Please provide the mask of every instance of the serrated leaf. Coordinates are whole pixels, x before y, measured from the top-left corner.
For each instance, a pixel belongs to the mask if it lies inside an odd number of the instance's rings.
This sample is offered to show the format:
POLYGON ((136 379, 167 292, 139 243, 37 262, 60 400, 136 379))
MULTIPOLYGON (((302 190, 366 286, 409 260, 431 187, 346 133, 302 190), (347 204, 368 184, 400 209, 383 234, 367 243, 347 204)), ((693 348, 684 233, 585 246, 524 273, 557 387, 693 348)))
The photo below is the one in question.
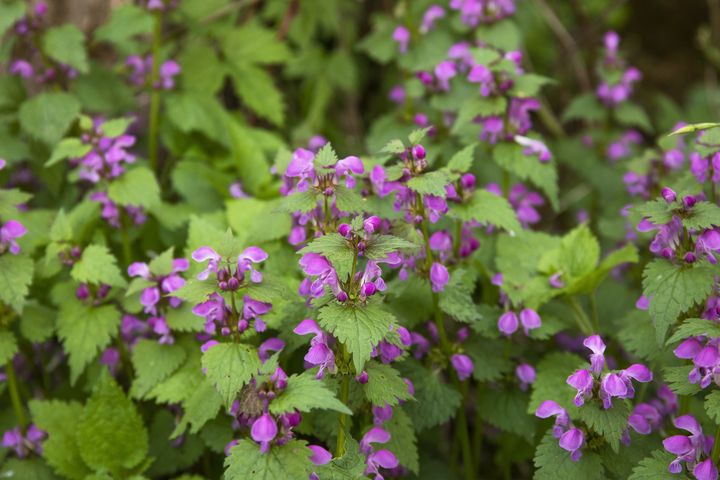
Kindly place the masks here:
POLYGON ((474 160, 474 155, 476 144, 472 144, 459 151, 452 156, 449 161, 447 167, 451 171, 457 173, 464 173, 470 170, 474 160))
POLYGON ((203 281, 193 278, 186 281, 186 283, 179 289, 172 292, 172 296, 179 298, 191 304, 198 304, 207 300, 208 296, 217 291, 217 282, 213 280, 209 280, 203 281))
POLYGON ((312 464, 309 459, 311 452, 306 446, 305 442, 301 440, 292 440, 281 446, 274 446, 265 454, 261 453, 259 445, 248 439, 243 439, 230 450, 230 454, 225 460, 226 469, 224 479, 229 480, 266 480, 306 478, 312 470, 312 464))
POLYGON ((121 320, 121 314, 114 306, 108 305, 97 307, 83 304, 78 301, 72 300, 61 306, 57 320, 57 327, 58 335, 62 341, 64 350, 69 356, 69 360, 71 383, 75 382, 89 362, 97 355, 99 351, 109 345, 114 335, 118 332, 121 320))
POLYGON ((657 259, 646 265, 643 274, 643 283, 644 295, 650 299, 649 312, 655 323, 657 340, 661 345, 664 341, 667 330, 678 319, 679 315, 695 305, 705 300, 712 290, 714 281, 714 274, 712 269, 706 265, 701 263, 690 266, 677 266, 664 259, 657 259))
POLYGON ((567 377, 584 364, 583 359, 574 354, 566 352, 555 352, 547 355, 536 365, 536 379, 532 386, 531 398, 528 408, 528 413, 533 414, 541 403, 546 400, 554 400, 568 410, 575 408, 572 402, 572 390, 566 383, 567 377))
POLYGON ((380 151, 380 153, 395 154, 399 154, 405 151, 405 147, 401 139, 393 139, 388 142, 380 151))
POLYGON ((535 418, 527 412, 529 398, 527 394, 514 388, 510 390, 492 390, 484 389, 479 391, 477 397, 477 408, 483 419, 492 425, 504 431, 512 433, 530 440, 535 430, 535 418))
POLYGON ((418 245, 396 236, 379 234, 371 236, 367 243, 364 253, 365 257, 372 260, 381 260, 386 258, 390 253, 402 250, 408 250, 413 251, 418 249, 418 245))
POLYGON ((512 369, 512 363, 503 352, 504 346, 499 342, 476 337, 467 342, 465 353, 471 357, 474 365, 473 372, 473 378, 481 382, 493 381, 498 380, 506 373, 512 369))
POLYGON ((314 189, 309 189, 303 192, 297 192, 282 198, 277 207, 277 210, 282 212, 293 213, 297 212, 306 213, 316 208, 318 205, 317 195, 314 189))
POLYGON ((363 369, 366 361, 370 359, 373 348, 386 336, 395 322, 395 316, 383 309, 379 303, 369 301, 367 304, 354 306, 334 302, 327 305, 320 310, 318 317, 321 326, 330 332, 341 341, 352 355, 356 373, 360 373, 363 369))
POLYGON ((69 158, 78 158, 82 157, 92 150, 92 146, 88 144, 84 144, 79 138, 65 138, 57 144, 57 145, 53 150, 51 156, 45 164, 46 167, 54 165, 62 160, 69 158))
POLYGON ((315 472, 324 480, 356 480, 365 479, 364 471, 366 467, 366 462, 365 457, 359 450, 359 444, 348 435, 345 442, 345 452, 343 456, 339 458, 334 458, 328 463, 324 465, 315 467, 315 472))
POLYGON ((84 43, 84 34, 79 28, 71 24, 65 24, 65 25, 54 27, 47 30, 42 37, 42 47, 45 54, 52 59, 60 63, 72 67, 82 73, 88 73, 88 61, 84 43))
POLYGON ((150 272, 156 276, 166 276, 172 273, 174 260, 174 247, 170 247, 162 253, 155 256, 148 264, 150 272))
POLYGON ((668 452, 661 450, 656 450, 648 457, 642 460, 633 470, 632 474, 628 480, 684 480, 688 478, 684 472, 677 474, 669 473, 668 468, 669 464, 675 459, 674 455, 668 452))
POLYGON ((695 204, 690 212, 689 216, 683 218, 682 221, 684 228, 691 229, 701 230, 720 225, 720 207, 712 203, 704 201, 702 201, 695 204))
POLYGON ((76 281, 98 285, 103 284, 119 287, 124 287, 126 283, 120 272, 116 264, 116 260, 107 247, 102 245, 93 244, 85 248, 79 261, 76 262, 71 271, 71 275, 76 281))
POLYGON ((168 410, 161 410, 154 414, 150 429, 149 457, 154 457, 154 461, 149 469, 145 473, 146 477, 155 478, 184 470, 196 463, 205 450, 204 442, 197 435, 186 435, 179 445, 171 440, 170 437, 176 422, 174 414, 168 410))
POLYGON ((229 408, 242 388, 262 366, 257 353, 252 347, 237 343, 221 343, 207 350, 202 357, 202 366, 208 379, 213 383, 223 399, 225 405, 229 408))
POLYGON ((18 189, 2 189, 0 192, 0 217, 5 219, 12 218, 19 214, 18 206, 25 203, 33 197, 33 196, 18 189))
POLYGON ((238 235, 242 236, 246 244, 252 245, 280 239, 287 237, 291 228, 291 217, 284 212, 278 212, 279 201, 265 201, 253 198, 232 199, 226 203, 228 223, 238 235), (255 226, 262 228, 251 228, 255 226))
MULTIPOLYGON (((586 425, 596 432, 603 436, 615 453, 619 452, 620 441, 623 432, 627 427, 627 419, 630 413, 627 401, 616 399, 613 403, 613 407, 607 410, 603 408, 596 402, 588 402, 580 408, 575 409, 576 417, 583 421, 586 425)), ((573 411, 569 414, 573 417, 573 411)))
POLYGON ((76 425, 77 431, 77 441, 81 456, 88 466, 96 470, 113 472, 119 476, 119 472, 135 467, 145 458, 148 450, 148 435, 142 419, 135 406, 125 395, 122 389, 107 372, 103 372, 76 425))
POLYGON ((412 190, 421 195, 432 195, 441 197, 445 197, 447 193, 444 187, 452 181, 450 174, 445 170, 437 170, 414 177, 407 182, 407 186, 412 190))
POLYGON ((320 148, 315 156, 313 163, 317 167, 325 169, 329 169, 337 164, 338 160, 337 154, 330 143, 328 142, 320 148))
POLYGON ((668 204, 664 199, 658 199, 649 201, 635 207, 632 210, 638 213, 643 217, 647 218, 651 222, 657 225, 669 223, 672 219, 674 213, 673 212, 672 204, 668 204))
POLYGON ((112 10, 109 20, 95 30, 94 34, 94 38, 96 42, 106 41, 119 46, 124 46, 134 35, 147 34, 151 33, 154 21, 153 14, 144 8, 130 4, 123 4, 112 10))
POLYGON ((690 372, 693 367, 690 364, 685 366, 670 367, 670 366, 663 367, 663 381, 678 395, 694 395, 701 391, 699 384, 691 384, 688 377, 690 372))
POLYGON ((439 295, 439 306, 441 310, 457 320, 466 323, 472 323, 480 321, 483 317, 478 307, 473 300, 472 296, 472 292, 474 288, 475 281, 471 272, 462 268, 458 268, 452 272, 449 283, 446 287, 439 295))
POLYGON ((471 199, 465 203, 452 204, 448 214, 450 217, 459 219, 465 222, 476 221, 480 223, 493 225, 503 229, 511 233, 520 232, 521 226, 514 210, 506 198, 485 190, 477 190, 471 199))
POLYGON ((114 180, 108 188, 108 194, 109 198, 120 205, 126 206, 130 205, 135 206, 141 206, 145 208, 150 208, 160 203, 160 189, 153 173, 147 167, 138 167, 128 171, 119 178, 114 180))
POLYGON ((562 116, 562 120, 565 122, 573 120, 600 121, 606 119, 606 110, 593 93, 585 93, 575 97, 565 110, 562 116))
POLYGON ((6 303, 18 312, 22 311, 25 299, 29 292, 29 287, 32 282, 33 277, 34 265, 32 259, 24 255, 17 255, 5 254, 0 256, 0 302, 6 303))
POLYGON ((671 345, 692 336, 707 336, 711 338, 720 337, 720 325, 713 321, 700 318, 693 318, 689 319, 685 319, 677 328, 671 337, 666 341, 666 345, 671 345))
POLYGON ((231 70, 231 77, 236 91, 243 102, 258 115, 278 126, 282 126, 285 118, 285 107, 282 95, 276 86, 272 76, 266 71, 254 65, 246 63, 234 64, 231 70))
POLYGON ((180 367, 186 358, 186 353, 182 346, 174 344, 170 345, 164 345, 150 339, 141 339, 133 346, 131 359, 136 376, 129 394, 136 398, 142 398, 155 386, 168 377, 180 367))
POLYGON ((338 399, 335 396, 322 381, 315 378, 314 374, 309 372, 305 372, 299 375, 291 375, 288 379, 288 383, 287 388, 272 401, 270 405, 270 412, 276 415, 288 412, 292 412, 296 409, 302 412, 308 412, 315 409, 332 410, 342 413, 352 415, 352 411, 338 399))
POLYGON ((536 468, 534 479, 539 480, 602 480, 606 478, 600 456, 592 452, 584 452, 579 461, 572 461, 569 452, 558 445, 558 440, 552 436, 552 432, 548 431, 543 438, 537 448, 533 462, 536 468))
POLYGON ((58 92, 43 92, 22 103, 19 111, 20 125, 25 133, 49 145, 53 145, 60 140, 80 111, 80 104, 76 98, 68 93, 58 92))
POLYGON ((705 397, 704 407, 708 415, 716 424, 720 424, 720 390, 714 390, 705 397))
POLYGON ((424 139, 427 134, 433 127, 426 127, 414 130, 408 135, 408 139, 411 145, 416 145, 420 143, 424 139))
POLYGON ((380 406, 387 404, 392 406, 396 405, 401 401, 410 400, 412 396, 409 391, 408 386, 400 375, 399 372, 389 365, 373 361, 368 361, 365 366, 365 371, 368 375, 368 381, 362 387, 366 397, 373 405, 380 406))
POLYGON ((183 403, 183 407, 184 413, 181 421, 177 426, 172 434, 172 438, 176 438, 183 433, 190 426, 190 433, 196 433, 209 421, 217 416, 223 404, 223 399, 217 391, 209 379, 203 379, 190 395, 183 403))
POLYGON ((417 401, 405 403, 404 408, 410 416, 417 432, 445 423, 455 414, 462 401, 462 394, 444 382, 441 377, 441 372, 427 369, 411 360, 401 363, 401 371, 412 381, 415 388, 415 397, 417 401))
POLYGON ((4 330, 0 330, 0 365, 4 365, 13 358, 15 354, 18 350, 17 341, 15 335, 12 331, 4 330))
POLYGON ((48 438, 43 443, 43 456, 58 474, 71 479, 83 479, 92 472, 81 458, 79 449, 77 445, 77 420, 82 416, 83 406, 76 402, 64 402, 56 400, 32 400, 29 404, 31 415, 34 423, 48 434, 48 438))
POLYGON ((135 122, 135 119, 131 117, 123 117, 105 121, 101 125, 101 129, 104 137, 115 138, 125 133, 127 129, 131 124, 135 122))

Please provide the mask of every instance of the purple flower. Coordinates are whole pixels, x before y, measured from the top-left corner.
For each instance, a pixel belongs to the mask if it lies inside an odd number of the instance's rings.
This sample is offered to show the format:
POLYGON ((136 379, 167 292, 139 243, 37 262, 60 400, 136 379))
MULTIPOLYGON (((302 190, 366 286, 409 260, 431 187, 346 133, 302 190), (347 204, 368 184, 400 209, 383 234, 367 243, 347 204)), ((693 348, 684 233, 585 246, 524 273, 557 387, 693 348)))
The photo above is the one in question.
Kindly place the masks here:
POLYGON ((594 379, 590 371, 582 369, 584 370, 578 370, 572 374, 567 378, 566 383, 576 389, 577 393, 574 399, 575 405, 579 407, 583 405, 586 399, 592 398, 592 391, 594 384, 594 379))
POLYGON ((445 286, 449 280, 449 274, 447 269, 442 263, 436 262, 431 266, 430 273, 430 279, 432 286, 433 292, 439 292, 444 290, 445 286))
POLYGON ((525 392, 528 389, 529 385, 533 384, 536 378, 536 371, 531 365, 523 363, 517 366, 515 372, 516 376, 520 383, 520 389, 525 392))
POLYGON ((20 428, 18 427, 5 431, 2 440, 2 446, 6 448, 14 450, 16 454, 19 458, 24 458, 28 456, 30 452, 34 452, 41 456, 42 452, 42 442, 47 436, 46 432, 40 429, 35 424, 30 424, 24 436, 20 428))
POLYGON ((460 381, 464 381, 472 375, 474 368, 473 362, 469 356, 462 354, 455 354, 451 356, 451 362, 453 367, 457 373, 458 377, 460 381))
POLYGON ((332 373, 335 371, 335 362, 333 350, 328 346, 329 340, 328 335, 320 329, 316 322, 312 319, 304 319, 293 331, 294 333, 300 335, 315 334, 311 340, 310 345, 310 349, 303 359, 310 365, 320 367, 316 377, 322 378, 326 369, 332 373))
POLYGON ((278 433, 278 429, 276 421, 269 413, 266 412, 253 422, 251 430, 251 437, 257 442, 261 444, 261 453, 268 453, 270 444, 278 433))
POLYGON ((515 312, 511 311, 507 311, 500 316, 498 320, 498 328, 500 332, 508 336, 509 336, 516 332, 519 326, 519 321, 517 316, 515 312))
POLYGON ((572 461, 578 461, 582 454, 581 449, 585 442, 584 433, 579 428, 571 428, 560 436, 559 443, 560 447, 570 452, 572 461))
POLYGON ((433 27, 435 21, 445 16, 445 10, 441 6, 437 5, 431 5, 426 11, 423 16, 420 28, 420 32, 424 34, 428 33, 433 27))
POLYGON ((590 356, 591 368, 591 372, 596 375, 600 375, 604 367, 605 363, 604 351, 607 348, 599 335, 593 335, 588 337, 583 341, 583 345, 593 352, 590 356))
POLYGON ((410 39, 410 31, 405 27, 400 25, 396 27, 392 34, 392 39, 398 43, 400 53, 403 54, 407 52, 410 39))
POLYGON ((274 337, 266 340, 259 346, 258 351, 258 355, 263 363, 269 359, 271 355, 270 351, 271 352, 277 352, 282 350, 285 346, 285 342, 279 338, 274 337))
POLYGON ((372 443, 387 443, 391 437, 387 431, 379 427, 375 426, 370 429, 362 438, 360 444, 360 451, 366 455, 366 466, 365 475, 376 475, 376 478, 381 477, 379 470, 380 468, 389 469, 395 468, 399 463, 396 456, 388 450, 375 450, 372 443))
POLYGON ((526 155, 536 155, 541 163, 547 163, 553 158, 547 146, 541 141, 520 135, 516 135, 514 138, 515 142, 524 147, 523 153, 526 155))
MULTIPOLYGON (((674 435, 663 440, 663 447, 670 453, 677 456, 669 465, 668 470, 672 473, 680 473, 682 470, 682 462, 686 463, 688 470, 695 469, 705 462, 696 463, 704 456, 709 456, 712 449, 713 441, 712 437, 704 436, 701 427, 695 418, 691 415, 684 415, 674 419, 673 424, 678 428, 690 432, 690 436, 680 435, 674 435)), ((698 471, 702 474, 713 474, 713 469, 704 464, 698 471)), ((714 470, 715 477, 710 476, 705 478, 717 478, 717 470, 714 470)))
POLYGON ((541 319, 538 313, 534 310, 527 308, 520 311, 520 322, 522 323, 525 334, 529 335, 530 330, 536 329, 541 327, 541 319))
POLYGON ((304 273, 309 276, 318 278, 310 284, 309 292, 312 297, 319 297, 323 295, 325 286, 331 287, 330 288, 336 296, 340 291, 337 274, 329 261, 323 256, 319 254, 310 252, 302 256, 299 263, 304 273))
POLYGON ((168 60, 163 62, 159 69, 160 81, 159 79, 160 85, 159 86, 166 90, 169 90, 175 87, 175 82, 174 77, 181 73, 181 69, 180 65, 176 62, 172 60, 168 60))
POLYGON ((22 237, 27 233, 27 229, 19 221, 13 220, 9 220, 0 226, 0 254, 1 254, 8 250, 11 254, 15 255, 19 254, 21 250, 19 245, 15 239, 22 237))
POLYGON ((546 400, 540 404, 535 413, 538 418, 548 418, 552 416, 556 417, 555 423, 552 432, 553 436, 558 439, 560 447, 570 452, 572 461, 578 461, 582 454, 581 449, 584 444, 584 433, 579 429, 574 427, 570 421, 566 410, 552 400, 546 400))

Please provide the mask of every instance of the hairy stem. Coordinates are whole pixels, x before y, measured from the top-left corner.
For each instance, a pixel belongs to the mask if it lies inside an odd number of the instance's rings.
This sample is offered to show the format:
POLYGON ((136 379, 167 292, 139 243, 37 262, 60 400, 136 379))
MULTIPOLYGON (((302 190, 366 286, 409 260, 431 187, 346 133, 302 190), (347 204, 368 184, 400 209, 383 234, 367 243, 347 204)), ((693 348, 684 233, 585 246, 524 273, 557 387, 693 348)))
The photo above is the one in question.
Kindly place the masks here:
POLYGON ((567 300, 575 315, 576 320, 579 328, 583 334, 587 335, 591 335, 593 332, 593 327, 587 315, 578 301, 574 296, 569 296, 567 300))
POLYGON ((11 359, 6 364, 6 369, 5 367, 8 383, 8 387, 14 412, 21 430, 24 434, 27 427, 27 420, 25 416, 24 410, 18 390, 18 386, 13 364, 11 359))
POLYGON ((157 84, 159 77, 161 36, 162 34, 162 12, 155 12, 153 36, 152 37, 152 67, 150 81, 151 95, 150 99, 148 156, 151 168, 155 172, 157 172, 158 164, 158 149, 160 94, 157 84))
MULTIPOLYGON (((345 452, 345 443, 347 418, 347 414, 340 413, 338 418, 337 437, 337 441, 335 455, 337 457, 341 457, 345 452)), ((350 374, 343 374, 341 383, 340 400, 343 404, 347 405, 349 397, 350 374)))
POLYGON ((713 463, 717 465, 718 461, 720 458, 720 426, 718 426, 715 433, 714 442, 712 451, 711 456, 713 463))

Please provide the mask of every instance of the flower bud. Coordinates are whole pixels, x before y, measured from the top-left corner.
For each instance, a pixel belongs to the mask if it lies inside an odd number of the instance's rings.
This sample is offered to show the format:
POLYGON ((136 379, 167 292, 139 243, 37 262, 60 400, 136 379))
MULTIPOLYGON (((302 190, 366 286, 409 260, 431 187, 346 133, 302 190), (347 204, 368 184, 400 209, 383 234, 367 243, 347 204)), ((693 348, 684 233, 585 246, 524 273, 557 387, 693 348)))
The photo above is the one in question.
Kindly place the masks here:
POLYGON ((222 327, 221 330, 221 335, 225 336, 229 336, 231 333, 231 331, 229 327, 222 327))
POLYGON ((344 237, 349 237, 352 231, 352 226, 346 223, 344 223, 339 225, 338 229, 338 233, 344 237))
POLYGON ((684 255, 684 259, 686 263, 693 263, 695 262, 697 258, 695 254, 692 252, 688 252, 684 255))
POLYGON ((476 179, 474 175, 470 173, 466 173, 461 177, 460 181, 461 185, 464 190, 471 190, 475 188, 476 184, 476 179))
POLYGON ((228 290, 232 291, 236 291, 239 287, 240 283, 236 277, 230 277, 230 278, 227 282, 227 286, 228 290))
POLYGON ((381 219, 377 216, 371 216, 364 221, 363 227, 366 233, 371 234, 376 231, 377 231, 381 224, 381 219))
POLYGON ((369 283, 365 283, 362 287, 362 291, 363 295, 367 297, 371 296, 376 293, 377 289, 376 285, 372 282, 367 282, 369 283))
POLYGON ((337 300, 342 303, 346 302, 348 300, 348 296, 346 292, 341 290, 337 295, 337 300))
POLYGON ((671 203, 675 201, 677 197, 676 193, 671 189, 667 187, 664 187, 661 192, 662 197, 667 201, 665 202, 671 203))
POLYGON ((368 374, 365 370, 355 377, 355 378, 357 382, 364 385, 365 384, 368 382, 368 374))
POLYGON ((76 290, 76 297, 80 300, 85 300, 89 297, 90 293, 88 285, 84 283, 81 283, 76 290))
POLYGON ((683 197, 683 203, 686 209, 687 208, 691 208, 696 204, 697 200, 694 196, 690 195, 683 197))
POLYGON ((412 153, 414 158, 420 160, 424 159, 426 156, 426 152, 423 146, 419 144, 412 147, 412 153))
POLYGON ((249 325, 248 321, 244 319, 240 319, 237 324, 238 332, 241 333, 248 329, 249 325))

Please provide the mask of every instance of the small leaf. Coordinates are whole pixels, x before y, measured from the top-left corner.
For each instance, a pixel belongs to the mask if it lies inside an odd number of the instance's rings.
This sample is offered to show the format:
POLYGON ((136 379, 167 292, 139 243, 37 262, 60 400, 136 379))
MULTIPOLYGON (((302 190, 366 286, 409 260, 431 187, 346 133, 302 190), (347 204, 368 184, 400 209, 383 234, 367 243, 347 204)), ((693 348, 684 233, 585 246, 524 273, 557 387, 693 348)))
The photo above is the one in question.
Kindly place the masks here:
POLYGON ((362 387, 366 397, 373 405, 380 406, 388 405, 395 406, 401 401, 410 400, 412 396, 409 391, 408 386, 397 371, 389 365, 374 361, 366 362, 365 371, 368 375, 368 382, 362 387))
POLYGON ((225 405, 229 408, 242 388, 262 366, 256 351, 251 346, 235 343, 221 343, 210 348, 202 355, 202 366, 208 379, 213 383, 223 399, 225 405))
POLYGON ((79 261, 75 263, 71 271, 71 275, 75 280, 96 285, 105 284, 118 287, 124 287, 126 283, 120 272, 116 264, 116 260, 107 247, 102 245, 93 244, 85 248, 79 261))
POLYGON ((145 208, 150 208, 160 203, 160 189, 156 179, 151 170, 145 167, 137 167, 126 172, 119 178, 114 180, 110 185, 108 189, 108 195, 110 199, 122 206, 141 206, 145 208))
POLYGON ((352 415, 352 411, 338 399, 334 395, 321 380, 316 379, 312 373, 305 372, 299 375, 291 375, 288 379, 287 388, 270 403, 270 411, 275 415, 293 411, 296 409, 302 412, 308 412, 315 409, 332 410, 342 413, 352 415))
POLYGON ((45 168, 54 165, 62 160, 69 158, 73 159, 82 157, 92 150, 92 146, 88 144, 84 144, 79 138, 65 138, 57 144, 53 151, 49 160, 45 164, 45 168))
POLYGON ((296 479, 306 478, 311 471, 313 466, 310 460, 311 451, 307 448, 305 442, 301 440, 292 440, 281 446, 272 446, 268 452, 264 454, 260 452, 260 446, 251 440, 243 439, 230 450, 230 454, 225 460, 226 469, 224 479, 229 480, 260 480, 283 479, 296 479))
POLYGON ((54 27, 47 30, 42 38, 42 42, 43 50, 47 56, 59 63, 72 67, 82 73, 88 73, 88 61, 84 43, 84 36, 81 30, 73 24, 66 24, 65 25, 54 27))
POLYGON ((53 145, 60 140, 80 111, 80 104, 74 96, 63 92, 43 92, 23 102, 18 112, 21 126, 24 132, 48 145, 53 145))

